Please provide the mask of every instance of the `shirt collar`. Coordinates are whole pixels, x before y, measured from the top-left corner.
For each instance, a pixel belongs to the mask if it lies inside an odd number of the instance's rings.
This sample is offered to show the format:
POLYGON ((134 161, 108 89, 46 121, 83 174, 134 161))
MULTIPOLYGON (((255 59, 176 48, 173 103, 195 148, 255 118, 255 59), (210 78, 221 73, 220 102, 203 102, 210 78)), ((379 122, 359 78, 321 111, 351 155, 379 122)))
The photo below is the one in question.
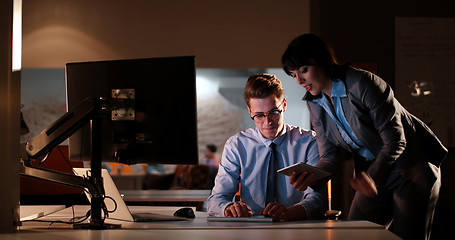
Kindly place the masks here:
MULTIPOLYGON (((336 79, 332 81, 332 86, 331 97, 347 97, 345 85, 343 81, 338 79, 336 79)), ((324 95, 321 93, 311 98, 306 98, 314 103, 317 103, 322 104, 323 100, 324 101, 322 97, 324 95)), ((305 98, 309 96, 305 95, 305 98)))
POLYGON ((279 133, 277 137, 273 140, 268 139, 263 136, 262 135, 259 130, 260 129, 256 128, 256 131, 258 135, 264 144, 265 145, 269 147, 272 142, 276 144, 277 146, 281 144, 288 130, 287 129, 287 124, 285 123, 283 123, 283 128, 281 132, 282 133, 279 133))
POLYGON ((332 88, 331 97, 346 97, 346 90, 344 82, 338 79, 337 79, 332 82, 332 88))

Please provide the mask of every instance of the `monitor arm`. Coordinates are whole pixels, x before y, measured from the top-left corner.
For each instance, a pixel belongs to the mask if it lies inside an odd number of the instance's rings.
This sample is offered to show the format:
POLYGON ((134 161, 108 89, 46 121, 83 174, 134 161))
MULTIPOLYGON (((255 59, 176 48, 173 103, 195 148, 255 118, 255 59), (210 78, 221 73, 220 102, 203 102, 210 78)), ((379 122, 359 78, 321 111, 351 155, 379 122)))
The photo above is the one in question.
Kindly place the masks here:
POLYGON ((69 111, 40 133, 27 143, 25 149, 27 154, 30 158, 35 160, 43 158, 53 149, 73 134, 94 117, 97 116, 101 109, 101 100, 97 100, 91 98, 87 98, 73 109, 69 111))
POLYGON ((77 188, 87 189, 92 196, 91 207, 91 222, 83 228, 109 228, 118 227, 118 225, 104 224, 104 220, 101 216, 101 211, 104 204, 104 187, 101 172, 101 113, 105 108, 101 99, 87 98, 73 109, 69 111, 31 140, 25 144, 25 155, 22 159, 23 167, 21 175, 45 180, 77 188), (86 178, 70 174, 32 166, 31 161, 36 160, 43 161, 52 150, 78 130, 87 122, 91 122, 91 175, 86 178))

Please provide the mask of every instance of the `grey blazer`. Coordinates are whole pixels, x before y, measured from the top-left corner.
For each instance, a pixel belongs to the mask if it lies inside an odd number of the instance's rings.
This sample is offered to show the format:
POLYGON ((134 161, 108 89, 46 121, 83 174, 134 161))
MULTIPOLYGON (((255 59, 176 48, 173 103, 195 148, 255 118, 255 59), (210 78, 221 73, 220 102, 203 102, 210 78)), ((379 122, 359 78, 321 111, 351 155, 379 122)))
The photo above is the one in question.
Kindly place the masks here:
MULTIPOLYGON (((342 106, 347 120, 358 139, 376 156, 375 160, 364 169, 371 175, 378 185, 386 184, 394 180, 389 176, 398 174, 421 184, 433 184, 435 176, 428 163, 439 167, 446 155, 447 150, 427 125, 403 108, 394 96, 392 88, 379 77, 367 71, 348 67, 346 71, 346 77, 341 80, 345 82, 347 98, 342 99, 342 106)), ((338 169, 341 160, 338 154, 340 148, 350 151, 349 147, 342 138, 334 122, 322 107, 310 100, 321 96, 313 96, 307 92, 304 98, 307 102, 313 127, 317 134, 317 140, 320 156, 320 161, 318 166, 333 173, 338 169)), ((360 157, 352 154, 355 160, 360 157)))

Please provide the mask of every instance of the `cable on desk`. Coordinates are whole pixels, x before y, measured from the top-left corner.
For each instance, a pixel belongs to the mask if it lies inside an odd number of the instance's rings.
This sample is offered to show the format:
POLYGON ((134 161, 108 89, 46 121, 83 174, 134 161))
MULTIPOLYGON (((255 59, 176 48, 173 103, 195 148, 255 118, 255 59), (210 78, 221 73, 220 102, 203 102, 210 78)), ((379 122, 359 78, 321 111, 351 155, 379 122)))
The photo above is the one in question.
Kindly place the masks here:
POLYGON ((72 224, 76 224, 81 223, 88 219, 91 213, 91 212, 89 209, 84 216, 80 216, 76 217, 74 215, 74 205, 70 206, 72 207, 73 216, 69 221, 55 220, 43 220, 35 219, 22 221, 25 222, 41 222, 50 223, 48 227, 49 230, 54 223, 72 224), (77 218, 77 222, 76 220, 77 218))
MULTIPOLYGON (((104 221, 109 215, 109 213, 114 212, 117 208, 117 204, 113 198, 109 196, 105 196, 103 188, 103 192, 100 192, 98 188, 94 188, 95 191, 97 196, 102 196, 101 206, 100 206, 104 213, 103 220, 104 221), (106 198, 111 199, 114 203, 114 210, 110 211, 107 208, 105 201, 106 198)), ((88 170, 87 173, 87 177, 83 177, 86 178, 86 179, 90 177, 89 174, 91 174, 91 170, 88 170)), ((92 194, 85 188, 84 187, 84 192, 88 193, 90 195, 92 194)))
POLYGON ((116 211, 117 209, 117 204, 114 198, 113 198, 109 196, 105 196, 104 201, 105 199, 109 199, 113 202, 114 206, 114 209, 112 210, 108 210, 106 206, 106 210, 108 213, 112 213, 116 211))

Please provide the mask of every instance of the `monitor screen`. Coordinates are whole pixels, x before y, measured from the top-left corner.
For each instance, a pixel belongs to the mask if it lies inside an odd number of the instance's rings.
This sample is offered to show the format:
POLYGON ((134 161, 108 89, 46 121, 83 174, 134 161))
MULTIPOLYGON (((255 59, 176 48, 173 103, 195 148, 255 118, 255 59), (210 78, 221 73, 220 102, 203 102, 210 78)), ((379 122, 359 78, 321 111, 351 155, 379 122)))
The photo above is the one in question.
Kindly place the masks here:
MULTIPOLYGON (((102 161, 117 162, 128 164, 143 163, 180 164, 198 164, 197 127, 195 56, 175 57, 153 58, 67 63, 66 70, 67 110, 70 110, 88 97, 97 98, 102 97, 108 104, 108 111, 102 111, 102 138, 101 149, 102 161)), ((77 161, 90 161, 91 151, 90 125, 87 124, 69 138, 69 150, 70 160, 77 161)))

